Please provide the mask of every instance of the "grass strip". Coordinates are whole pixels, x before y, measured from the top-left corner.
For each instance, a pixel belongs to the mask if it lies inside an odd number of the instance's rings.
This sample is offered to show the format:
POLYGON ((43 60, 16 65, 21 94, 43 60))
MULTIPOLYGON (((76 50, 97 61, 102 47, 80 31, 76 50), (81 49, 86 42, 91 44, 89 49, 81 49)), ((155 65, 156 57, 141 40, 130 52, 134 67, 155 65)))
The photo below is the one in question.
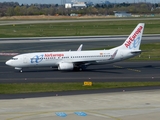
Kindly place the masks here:
POLYGON ((119 88, 139 87, 150 86, 160 86, 160 82, 93 82, 93 85, 91 86, 83 86, 83 83, 79 83, 81 82, 77 83, 24 83, 18 84, 20 83, 6 84, 0 84, 0 94, 12 94, 25 93, 48 92, 64 91, 81 90, 85 90, 102 89, 119 88))
POLYGON ((160 21, 158 20, 133 20, 126 21, 120 20, 122 21, 104 21, 98 22, 100 21, 94 22, 81 22, 57 23, 53 23, 33 24, 23 24, 5 25, 0 27, 0 38, 13 37, 44 37, 63 36, 80 36, 99 35, 129 35, 136 26, 137 24, 141 22, 145 23, 144 35, 145 34, 159 34, 160 28, 160 21))

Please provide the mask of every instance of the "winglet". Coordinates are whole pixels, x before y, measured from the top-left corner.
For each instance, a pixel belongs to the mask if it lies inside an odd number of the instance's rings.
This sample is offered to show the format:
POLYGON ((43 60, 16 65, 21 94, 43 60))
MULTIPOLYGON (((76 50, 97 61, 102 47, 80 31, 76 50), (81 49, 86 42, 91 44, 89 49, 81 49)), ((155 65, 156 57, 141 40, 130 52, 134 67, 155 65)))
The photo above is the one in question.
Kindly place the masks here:
POLYGON ((77 51, 81 51, 83 46, 83 44, 81 44, 77 50, 77 51))

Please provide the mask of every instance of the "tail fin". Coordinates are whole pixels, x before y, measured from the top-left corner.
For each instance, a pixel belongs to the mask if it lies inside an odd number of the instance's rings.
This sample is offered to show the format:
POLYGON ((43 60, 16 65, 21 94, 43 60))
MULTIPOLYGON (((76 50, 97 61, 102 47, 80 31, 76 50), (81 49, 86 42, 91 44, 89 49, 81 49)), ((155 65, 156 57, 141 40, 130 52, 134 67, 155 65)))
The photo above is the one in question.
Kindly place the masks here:
POLYGON ((139 23, 137 26, 129 36, 126 40, 126 41, 119 47, 123 49, 134 50, 139 50, 139 49, 141 42, 143 32, 144 28, 144 23, 139 23))

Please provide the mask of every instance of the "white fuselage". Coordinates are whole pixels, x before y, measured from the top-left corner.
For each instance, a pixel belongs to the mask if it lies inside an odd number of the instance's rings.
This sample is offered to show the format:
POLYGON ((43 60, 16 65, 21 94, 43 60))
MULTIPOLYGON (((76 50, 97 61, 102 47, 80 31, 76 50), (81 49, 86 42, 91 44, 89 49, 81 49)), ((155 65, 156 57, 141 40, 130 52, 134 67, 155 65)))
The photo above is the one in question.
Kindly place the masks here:
POLYGON ((115 51, 115 49, 111 49, 111 50, 85 51, 76 51, 58 52, 44 52, 30 53, 18 55, 14 57, 5 63, 16 68, 32 67, 39 66, 47 66, 56 67, 60 64, 58 63, 83 63, 83 61, 86 65, 101 64, 106 64, 115 62, 123 60, 134 56, 138 54, 133 54, 128 51, 124 50, 118 50, 117 53, 113 59, 111 59, 115 51))

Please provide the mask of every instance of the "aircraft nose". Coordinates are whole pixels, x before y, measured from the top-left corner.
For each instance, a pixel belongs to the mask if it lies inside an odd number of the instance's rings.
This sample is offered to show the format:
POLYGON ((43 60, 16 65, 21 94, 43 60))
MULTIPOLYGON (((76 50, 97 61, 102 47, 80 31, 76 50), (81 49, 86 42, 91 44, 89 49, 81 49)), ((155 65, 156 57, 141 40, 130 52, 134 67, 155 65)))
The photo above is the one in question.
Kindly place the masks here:
POLYGON ((11 61, 9 59, 8 62, 7 60, 5 64, 9 66, 11 66, 11 61))

